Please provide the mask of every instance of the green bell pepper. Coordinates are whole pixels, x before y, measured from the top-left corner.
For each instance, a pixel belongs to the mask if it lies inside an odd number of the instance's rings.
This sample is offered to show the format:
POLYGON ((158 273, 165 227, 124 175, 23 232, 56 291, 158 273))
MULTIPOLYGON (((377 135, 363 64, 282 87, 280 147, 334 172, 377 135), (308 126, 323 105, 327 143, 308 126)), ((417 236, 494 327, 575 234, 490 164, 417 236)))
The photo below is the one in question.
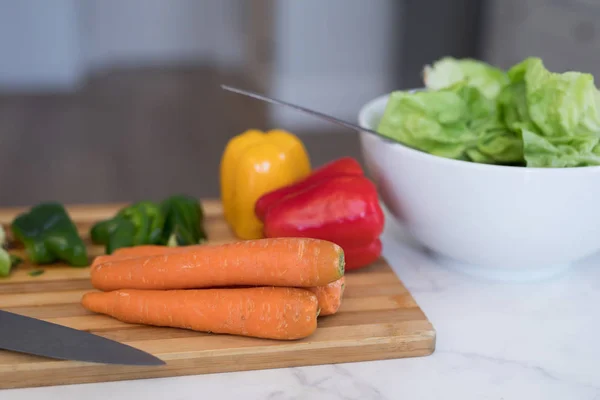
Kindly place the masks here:
POLYGON ((183 246, 203 243, 208 239, 202 226, 203 218, 203 211, 199 202, 193 197, 182 195, 173 195, 159 204, 149 201, 143 201, 135 203, 120 210, 113 218, 96 223, 92 228, 90 233, 93 243, 106 245, 106 253, 111 254, 118 248, 142 245, 154 245, 183 246))
POLYGON ((165 216, 165 223, 162 236, 162 244, 173 247, 191 245, 203 243, 207 240, 207 236, 202 224, 204 216, 202 208, 198 200, 192 197, 183 195, 175 195, 168 198, 161 203, 161 208, 165 216))
POLYGON ((8 276, 10 272, 12 264, 10 255, 4 248, 5 243, 6 241, 6 237, 4 229, 0 224, 0 276, 8 276))
POLYGON ((9 275, 12 266, 11 257, 9 253, 5 250, 3 246, 5 245, 6 237, 5 232, 1 224, 0 227, 0 276, 5 277, 9 275))
POLYGON ((10 273, 13 267, 14 267, 22 262, 21 258, 15 255, 9 253, 4 247, 6 243, 6 237, 5 232, 1 224, 0 227, 0 277, 7 277, 10 273))
POLYGON ((5 277, 9 275, 12 267, 12 262, 10 254, 4 249, 0 247, 0 277, 5 277))
POLYGON ((92 241, 97 244, 102 244, 106 246, 106 253, 111 254, 117 249, 123 247, 128 247, 147 244, 161 244, 162 232, 165 219, 160 206, 150 201, 141 201, 121 209, 113 218, 96 223, 92 228, 90 233, 92 241))
POLYGON ((88 260, 87 249, 73 222, 62 205, 55 202, 48 202, 36 205, 31 210, 17 216, 12 223, 11 227, 15 238, 23 244, 30 260, 36 264, 47 264, 59 261, 63 261, 73 266, 88 266, 88 260))

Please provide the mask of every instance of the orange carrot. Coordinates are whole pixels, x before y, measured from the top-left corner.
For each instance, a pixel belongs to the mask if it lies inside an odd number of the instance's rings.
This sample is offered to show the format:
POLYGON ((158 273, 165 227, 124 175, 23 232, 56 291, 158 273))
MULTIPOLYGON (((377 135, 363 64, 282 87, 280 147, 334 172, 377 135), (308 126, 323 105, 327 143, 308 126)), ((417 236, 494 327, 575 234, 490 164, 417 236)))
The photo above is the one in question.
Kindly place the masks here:
MULTIPOLYGON (((341 278, 324 286, 314 286, 307 289, 316 294, 319 301, 320 316, 335 314, 339 308, 342 302, 342 298, 344 291, 344 277, 341 278)), ((121 260, 131 258, 155 255, 176 253, 182 247, 172 247, 153 245, 142 245, 133 247, 123 247, 116 250, 110 255, 105 255, 96 257, 92 266, 110 261, 121 260)))
POLYGON ((176 252, 113 260, 96 264, 91 270, 91 278, 94 288, 106 291, 121 289, 187 289, 234 286, 273 286, 302 287, 323 286, 344 276, 344 253, 340 246, 328 241, 306 238, 292 238, 286 237, 242 241, 217 245, 188 246, 176 252))
POLYGON ((105 262, 120 259, 140 257, 146 256, 163 254, 176 252, 183 247, 172 247, 156 245, 138 245, 140 246, 125 247, 116 249, 111 255, 102 255, 95 257, 91 266, 92 268, 105 262))
POLYGON ((110 261, 112 256, 110 255, 101 255, 95 257, 91 265, 92 270, 95 266, 105 262, 110 261))
POLYGON ((183 290, 120 290, 109 292, 87 292, 82 299, 82 305, 90 311, 111 316, 123 322, 148 325, 189 329, 198 331, 248 336, 271 339, 290 340, 303 338, 312 334, 317 326, 318 304, 316 295, 305 289, 272 287, 258 287, 254 288, 183 290))
MULTIPOLYGON (((344 277, 339 279, 324 286, 317 286, 306 288, 317 296, 320 309, 320 316, 332 315, 336 313, 341 305, 344 289, 344 277)), ((183 247, 172 247, 156 245, 141 245, 139 246, 120 248, 116 250, 110 255, 96 257, 93 265, 109 261, 113 261, 119 259, 133 258, 138 257, 174 253, 180 251, 183 247)))
POLYGON ((336 313, 341 305, 345 283, 345 278, 343 277, 324 286, 319 286, 307 288, 317 296, 319 306, 321 310, 319 315, 322 316, 331 315, 336 313))
POLYGON ((199 245, 177 247, 173 247, 157 245, 141 245, 137 246, 118 248, 110 256, 119 257, 139 257, 169 253, 174 253, 180 251, 186 251, 190 249, 190 247, 197 246, 201 246, 199 245))
MULTIPOLYGON (((335 314, 341 305, 344 288, 344 277, 324 286, 317 286, 306 288, 316 294, 318 299, 320 310, 320 316, 330 315, 335 314)), ((140 246, 120 248, 116 250, 110 255, 97 256, 94 261, 93 266, 104 262, 146 256, 174 253, 183 248, 179 247, 171 247, 155 245, 140 245, 140 246)))

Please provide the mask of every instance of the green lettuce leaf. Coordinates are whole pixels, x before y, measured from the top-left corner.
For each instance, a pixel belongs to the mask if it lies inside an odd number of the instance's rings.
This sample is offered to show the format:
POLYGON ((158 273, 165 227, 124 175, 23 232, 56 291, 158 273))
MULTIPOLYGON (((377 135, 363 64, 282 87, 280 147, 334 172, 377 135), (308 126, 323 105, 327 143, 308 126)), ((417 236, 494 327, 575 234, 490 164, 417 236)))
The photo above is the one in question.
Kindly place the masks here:
POLYGON ((536 167, 540 168, 545 167, 558 168, 600 165, 600 146, 597 137, 589 137, 567 136, 561 138, 549 139, 537 133, 524 129, 522 132, 524 147, 524 153, 528 167, 536 167))
POLYGON ((515 65, 506 72, 476 60, 445 57, 424 68, 423 77, 427 90, 410 93, 402 91, 392 93, 378 129, 381 134, 409 146, 438 156, 482 163, 561 168, 600 165, 600 94, 591 74, 575 72, 555 73, 546 69, 540 58, 530 57, 515 65))
POLYGON ((517 131, 524 129, 532 130, 536 129, 529 115, 529 111, 526 94, 525 74, 528 65, 530 61, 526 60, 510 69, 508 73, 511 83, 503 88, 498 97, 498 102, 501 118, 507 127, 512 130, 517 131))
POLYGON ((450 57, 445 57, 430 65, 425 66, 423 72, 423 78, 426 88, 433 90, 437 90, 449 87, 459 82, 464 81, 468 86, 472 86, 478 89, 488 98, 495 98, 500 92, 503 87, 509 83, 509 80, 506 72, 483 62, 467 58, 463 59, 457 59, 450 57))
POLYGON ((507 129, 499 118, 496 101, 485 96, 476 88, 463 81, 441 90, 412 92, 398 91, 391 94, 386 109, 377 129, 382 135, 419 150, 442 157, 485 163, 519 165, 523 165, 523 155, 522 142, 519 134, 507 129))
POLYGON ((524 156, 527 167, 571 167, 600 165, 600 93, 595 86, 593 76, 589 74, 575 72, 553 73, 547 70, 539 58, 529 58, 509 69, 508 73, 511 83, 503 89, 498 98, 499 109, 503 120, 507 127, 522 136, 524 156))

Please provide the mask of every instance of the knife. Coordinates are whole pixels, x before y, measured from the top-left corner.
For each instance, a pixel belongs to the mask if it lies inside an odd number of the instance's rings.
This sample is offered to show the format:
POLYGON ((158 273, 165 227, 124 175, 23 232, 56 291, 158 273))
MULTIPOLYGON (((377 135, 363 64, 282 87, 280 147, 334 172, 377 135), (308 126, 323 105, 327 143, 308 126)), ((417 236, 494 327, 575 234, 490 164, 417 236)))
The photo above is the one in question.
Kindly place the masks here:
POLYGON ((360 126, 320 112, 297 105, 281 100, 276 99, 265 95, 250 91, 221 84, 221 88, 227 91, 243 95, 270 103, 285 106, 333 123, 360 132, 370 133, 387 142, 393 142, 393 140, 385 137, 376 131, 371 129, 365 128, 360 126))
POLYGON ((165 362, 154 356, 135 348, 94 334, 29 317, 0 310, 0 349, 64 360, 73 360, 98 363, 145 366, 164 365, 165 362))

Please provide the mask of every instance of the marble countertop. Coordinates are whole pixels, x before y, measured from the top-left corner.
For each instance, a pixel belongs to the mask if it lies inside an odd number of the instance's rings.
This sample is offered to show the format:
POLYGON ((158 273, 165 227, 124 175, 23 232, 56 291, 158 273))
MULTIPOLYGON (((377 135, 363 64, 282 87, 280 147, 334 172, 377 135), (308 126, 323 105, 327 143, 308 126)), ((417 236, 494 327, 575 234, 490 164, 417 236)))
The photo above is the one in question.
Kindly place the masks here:
POLYGON ((458 399, 497 400, 522 399, 600 400, 600 341, 596 340, 600 330, 600 313, 596 308, 600 303, 600 255, 585 260, 563 275, 542 282, 513 284, 481 281, 438 266, 426 253, 412 243, 394 223, 388 223, 384 237, 384 254, 436 328, 437 334, 437 348, 432 356, 418 358, 208 375, 0 391, 0 400, 62 399, 115 400, 137 398, 148 400, 167 398, 171 400, 208 398, 256 400, 313 399, 317 400, 350 399, 458 399))

